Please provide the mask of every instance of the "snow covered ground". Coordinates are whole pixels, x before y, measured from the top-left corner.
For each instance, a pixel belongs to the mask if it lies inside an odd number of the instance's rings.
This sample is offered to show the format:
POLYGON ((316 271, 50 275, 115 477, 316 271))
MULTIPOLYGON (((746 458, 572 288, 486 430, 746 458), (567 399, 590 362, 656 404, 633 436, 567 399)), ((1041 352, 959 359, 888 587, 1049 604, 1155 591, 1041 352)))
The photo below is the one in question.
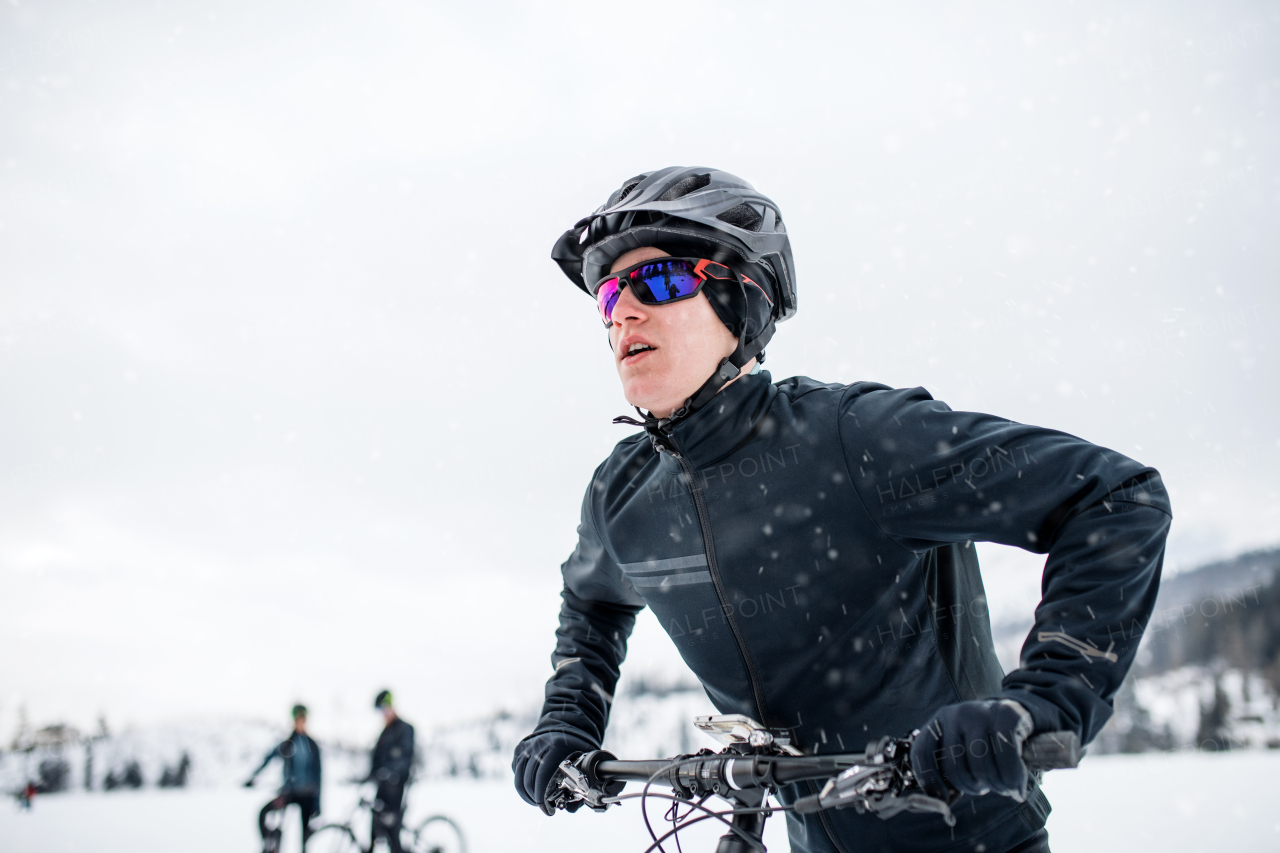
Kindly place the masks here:
MULTIPOLYGON (((189 853, 251 853, 258 850, 256 815, 270 791, 237 789, 171 791, 145 790, 104 794, 79 792, 38 797, 32 811, 24 814, 9 804, 0 809, 0 849, 7 853, 158 853, 179 850, 189 853)), ((583 811, 548 818, 519 800, 509 782, 461 780, 446 784, 422 783, 411 791, 407 825, 414 826, 430 813, 445 812, 460 822, 467 835, 470 853, 519 850, 523 853, 559 853, 563 850, 641 852, 648 844, 638 806, 631 803, 602 815, 583 811)), ((367 795, 369 787, 338 786, 325 790, 324 817, 345 821, 361 791, 367 795)), ((699 827, 684 837, 686 851, 713 850, 719 831, 696 832, 699 827)), ((775 818, 769 833, 770 850, 787 851, 783 821, 775 818)), ((294 811, 285 826, 284 851, 298 851, 298 823, 294 811)), ((368 824, 357 821, 357 836, 367 841, 368 824)), ((661 821, 660 809, 653 808, 651 818, 661 821)))
MULTIPOLYGON (((1280 813, 1275 807, 1280 771, 1280 751, 1256 752, 1151 754, 1090 757, 1079 770, 1050 774, 1045 787, 1055 807, 1049 825, 1054 853, 1132 853, 1136 850, 1183 851, 1229 850, 1238 853, 1280 850, 1280 813)), ((0 811, 0 848, 7 853, 61 853, 78 850, 99 853, 147 853, 180 850, 190 853, 250 853, 256 849, 255 816, 268 791, 220 788, 177 791, 146 790, 51 795, 38 798, 32 811, 24 814, 8 803, 0 811)), ((518 800, 507 782, 491 780, 456 780, 421 784, 411 794, 410 823, 434 811, 445 811, 460 821, 469 835, 472 853, 518 850, 539 853, 565 850, 635 852, 645 849, 645 832, 634 802, 603 815, 582 812, 548 818, 518 800)), ((351 786, 334 786, 326 791, 325 816, 344 818, 359 791, 351 786)), ((699 838, 691 835, 682 848, 690 853, 713 850, 716 831, 710 829, 699 838)), ((782 818, 771 820, 770 850, 787 851, 782 818)), ((286 850, 297 850, 296 822, 287 824, 286 850)))
POLYGON ((1151 753, 1086 757, 1078 770, 1048 773, 1044 788, 1054 808, 1048 824, 1052 848, 1057 853, 1160 851, 1166 853, 1219 850, 1240 853, 1280 850, 1280 811, 1276 807, 1280 786, 1280 751, 1264 751, 1151 753))

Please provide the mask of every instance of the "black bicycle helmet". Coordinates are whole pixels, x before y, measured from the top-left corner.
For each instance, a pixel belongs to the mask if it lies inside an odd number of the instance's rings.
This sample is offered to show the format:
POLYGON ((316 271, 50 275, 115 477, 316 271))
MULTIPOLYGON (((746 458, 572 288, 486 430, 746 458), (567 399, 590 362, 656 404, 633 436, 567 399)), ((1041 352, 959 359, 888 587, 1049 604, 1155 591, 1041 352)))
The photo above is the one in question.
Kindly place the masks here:
POLYGON ((671 167, 633 177, 611 194, 605 204, 564 233, 553 248, 552 257, 573 283, 592 296, 592 287, 607 274, 614 260, 628 251, 643 246, 681 244, 716 248, 731 258, 764 269, 764 277, 772 289, 775 322, 789 319, 797 310, 795 273, 789 239, 777 205, 742 179, 726 172, 708 168, 671 167))
MULTIPOLYGON (((596 283, 607 275, 614 261, 629 250, 651 245, 674 255, 698 255, 726 264, 769 291, 769 300, 759 298, 757 289, 743 286, 738 293, 722 288, 708 294, 715 312, 739 341, 736 351, 722 362, 714 375, 670 418, 660 420, 641 412, 656 447, 666 449, 657 436, 663 427, 699 408, 732 380, 753 357, 763 360, 763 350, 774 333, 775 323, 790 318, 797 310, 795 272, 789 241, 777 204, 734 175, 709 168, 672 167, 632 177, 610 195, 606 203, 563 234, 553 248, 552 257, 569 279, 590 296, 596 283)), ((620 422, 636 423, 627 417, 620 422)))

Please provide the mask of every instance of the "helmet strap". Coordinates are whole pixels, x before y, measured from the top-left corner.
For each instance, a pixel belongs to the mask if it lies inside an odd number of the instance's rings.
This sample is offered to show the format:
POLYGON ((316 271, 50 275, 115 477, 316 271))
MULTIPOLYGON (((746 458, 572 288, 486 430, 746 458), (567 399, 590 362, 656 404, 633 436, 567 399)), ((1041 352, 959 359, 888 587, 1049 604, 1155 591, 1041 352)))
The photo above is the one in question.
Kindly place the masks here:
POLYGON ((762 352, 772 338, 775 328, 774 323, 769 323, 761 333, 749 343, 744 345, 741 341, 733 353, 722 361, 715 372, 694 394, 681 409, 672 415, 672 420, 688 415, 704 406, 730 382, 739 376, 743 367, 752 359, 762 352))

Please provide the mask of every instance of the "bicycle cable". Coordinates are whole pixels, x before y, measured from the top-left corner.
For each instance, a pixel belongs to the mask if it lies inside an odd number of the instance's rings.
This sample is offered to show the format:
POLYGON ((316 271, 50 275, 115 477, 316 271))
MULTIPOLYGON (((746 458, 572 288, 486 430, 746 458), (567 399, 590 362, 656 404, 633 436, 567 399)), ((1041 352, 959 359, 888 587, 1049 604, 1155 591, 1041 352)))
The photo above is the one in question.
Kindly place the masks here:
MULTIPOLYGON (((713 813, 694 818, 682 826, 674 828, 655 840, 643 853, 651 853, 655 850, 662 853, 661 842, 675 835, 682 830, 700 822, 719 816, 713 813)), ((766 847, 758 840, 752 838, 739 831, 737 827, 733 827, 734 832, 745 840, 755 849, 764 852, 766 847)))
POLYGON ((642 793, 620 795, 609 799, 610 802, 619 802, 625 799, 639 798, 647 828, 660 853, 666 853, 660 842, 693 823, 712 818, 719 820, 734 834, 754 845, 759 845, 758 841, 745 833, 741 828, 733 825, 725 816, 792 811, 794 807, 785 805, 763 805, 759 807, 735 808, 722 811, 715 811, 702 804, 711 794, 696 802, 670 794, 655 792, 640 792, 642 793), (688 804, 691 814, 695 809, 707 813, 693 820, 687 820, 659 838, 653 830, 649 821, 645 801, 649 797, 672 800, 675 804, 688 804))
MULTIPOLYGON (((726 815, 749 814, 768 812, 779 812, 794 811, 794 807, 780 803, 776 805, 754 807, 736 808, 718 812, 710 812, 715 815, 726 815)), ((647 795, 654 798, 675 800, 683 804, 687 804, 694 808, 701 808, 705 811, 710 811, 699 805, 700 801, 696 802, 672 795, 659 792, 652 792, 647 795)), ((645 797, 644 793, 633 793, 606 798, 602 801, 610 804, 619 803, 623 800, 645 797)))
MULTIPOLYGON (((681 802, 674 797, 671 805, 664 817, 671 823, 673 827, 680 826, 695 812, 691 806, 682 817, 680 813, 681 802)), ((677 853, 683 853, 682 845, 678 833, 674 838, 677 848, 677 853)), ((711 794, 706 794, 697 801, 697 805, 702 806, 710 798, 711 794)))
MULTIPOLYGON (((728 827, 732 833, 742 838, 754 846, 760 844, 721 815, 726 814, 737 814, 735 810, 724 812, 715 812, 701 804, 707 797, 696 803, 673 795, 651 794, 650 789, 657 777, 687 764, 695 764, 707 760, 707 755, 689 757, 677 762, 672 762, 661 770, 651 775, 640 794, 642 815, 647 829, 655 844, 650 846, 649 850, 653 850, 655 845, 659 853, 666 853, 651 825, 648 814, 646 800, 650 796, 662 799, 669 798, 678 802, 686 802, 690 807, 705 811, 706 815, 692 821, 688 825, 714 816, 728 827)), ((683 827, 677 826, 661 837, 664 839, 679 831, 683 827)), ((748 813, 763 810, 761 809, 751 809, 748 813)), ((625 797, 614 798, 620 800, 625 797)))
MULTIPOLYGON (((642 813, 646 819, 646 825, 652 839, 657 843, 658 837, 648 820, 645 798, 668 799, 673 802, 673 809, 682 804, 689 806, 689 812, 677 821, 672 821, 674 828, 677 832, 689 823, 688 818, 696 809, 707 813, 698 820, 714 817, 719 820, 736 833, 741 834, 738 828, 733 826, 724 816, 739 814, 736 810, 715 811, 702 804, 712 795, 708 795, 700 801, 696 802, 665 793, 651 792, 637 794, 623 795, 614 799, 618 800, 636 798, 641 798, 642 813)), ((677 834, 676 839, 678 851, 680 848, 679 839, 677 834)), ((666 853, 659 844, 658 850, 662 853, 666 853)), ((746 813, 759 810, 748 810, 741 813, 746 813)), ((664 840, 670 833, 663 835, 664 840)))
POLYGON ((710 791, 697 801, 671 794, 658 793, 651 790, 652 786, 657 783, 658 777, 687 765, 700 763, 715 756, 707 755, 698 755, 671 762, 649 776, 641 792, 602 798, 602 802, 608 804, 620 804, 622 800, 640 798, 641 810, 646 828, 653 843, 646 849, 645 853, 656 850, 660 853, 668 853, 661 843, 674 836, 679 853, 683 853, 678 834, 682 830, 696 823, 713 818, 724 824, 732 834, 744 840, 755 849, 764 850, 762 843, 726 818, 726 816, 793 811, 795 806, 782 804, 772 805, 767 804, 772 793, 766 785, 763 803, 760 807, 734 808, 723 811, 714 811, 703 804, 716 793, 710 791), (673 828, 659 837, 653 828, 646 805, 649 797, 672 800, 673 805, 664 818, 673 824, 673 828), (679 816, 678 808, 681 803, 690 808, 683 817, 679 816), (689 820, 695 810, 706 813, 689 820))

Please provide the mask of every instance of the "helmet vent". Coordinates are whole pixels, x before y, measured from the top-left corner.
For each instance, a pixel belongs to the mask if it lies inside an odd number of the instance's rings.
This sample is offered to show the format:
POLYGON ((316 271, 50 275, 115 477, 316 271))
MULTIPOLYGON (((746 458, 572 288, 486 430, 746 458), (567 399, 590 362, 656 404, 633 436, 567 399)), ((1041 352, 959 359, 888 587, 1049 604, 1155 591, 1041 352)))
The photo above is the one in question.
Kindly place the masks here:
POLYGON ((711 182, 710 174, 703 174, 686 177, 668 189, 659 197, 659 201, 671 201, 677 199, 706 186, 711 182))
POLYGON ((719 220, 747 231, 758 232, 763 222, 762 215, 745 202, 723 212, 716 217, 719 220))
POLYGON ((643 180, 647 176, 642 175, 634 178, 626 182, 621 189, 617 199, 610 205, 619 203, 626 198, 643 180))

